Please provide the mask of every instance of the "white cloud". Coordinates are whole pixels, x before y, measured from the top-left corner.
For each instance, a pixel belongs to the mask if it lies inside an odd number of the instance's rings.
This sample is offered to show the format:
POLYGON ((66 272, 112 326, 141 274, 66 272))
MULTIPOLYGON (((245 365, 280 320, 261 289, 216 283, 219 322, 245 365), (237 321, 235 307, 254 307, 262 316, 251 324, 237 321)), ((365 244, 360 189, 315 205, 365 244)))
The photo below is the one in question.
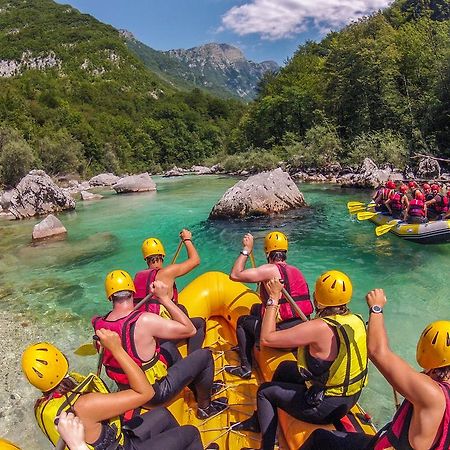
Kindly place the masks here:
POLYGON ((235 6, 226 12, 222 19, 222 29, 229 29, 240 35, 259 33, 263 39, 275 40, 288 37, 306 30, 311 23, 317 28, 321 30, 335 29, 372 12, 387 6, 391 0, 251 0, 240 6, 235 6))

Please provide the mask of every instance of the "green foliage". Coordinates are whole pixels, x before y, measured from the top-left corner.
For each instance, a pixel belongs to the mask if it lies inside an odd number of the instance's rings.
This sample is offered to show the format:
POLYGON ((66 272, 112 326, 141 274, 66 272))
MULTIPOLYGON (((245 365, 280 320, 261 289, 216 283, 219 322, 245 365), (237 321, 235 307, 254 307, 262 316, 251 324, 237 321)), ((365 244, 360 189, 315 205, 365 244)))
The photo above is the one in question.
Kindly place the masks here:
POLYGON ((404 168, 406 162, 407 150, 407 144, 403 138, 398 134, 390 130, 364 133, 356 138, 353 142, 349 156, 350 162, 355 164, 359 164, 367 157, 371 158, 377 165, 389 163, 398 168, 404 168))
POLYGON ((32 149, 25 140, 20 137, 16 131, 12 130, 3 130, 2 134, 0 149, 0 174, 2 179, 6 186, 14 186, 22 177, 26 175, 33 166, 35 162, 35 157, 32 149))

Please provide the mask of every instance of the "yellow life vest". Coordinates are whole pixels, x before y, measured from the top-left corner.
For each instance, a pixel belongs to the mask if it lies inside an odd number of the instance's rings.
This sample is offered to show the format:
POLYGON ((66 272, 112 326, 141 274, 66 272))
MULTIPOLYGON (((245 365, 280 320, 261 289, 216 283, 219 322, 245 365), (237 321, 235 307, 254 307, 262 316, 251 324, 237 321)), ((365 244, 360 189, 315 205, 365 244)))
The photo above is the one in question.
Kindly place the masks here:
MULTIPOLYGON (((353 314, 338 315, 320 318, 330 326, 335 328, 339 341, 339 347, 337 357, 332 363, 328 371, 326 381, 310 379, 312 385, 323 385, 325 395, 330 396, 349 396, 359 393, 367 383, 367 365, 368 361, 367 350, 367 338, 365 325, 361 316, 353 314)), ((297 355, 297 359, 298 367, 300 372, 309 372, 306 359, 306 347, 299 347, 297 355)))
MULTIPOLYGON (((102 380, 94 374, 90 374, 86 377, 72 371, 69 376, 74 379, 78 384, 74 389, 61 397, 51 396, 48 399, 42 398, 38 400, 35 406, 35 415, 38 425, 55 447, 60 437, 54 422, 61 412, 66 411, 70 411, 73 407, 75 403, 82 394, 94 392, 106 394, 110 392, 102 380)), ((119 417, 108 420, 109 424, 116 432, 116 438, 119 444, 123 446, 124 438, 121 427, 121 421, 119 417)), ((90 444, 87 448, 94 449, 90 444)))
POLYGON ((167 365, 160 360, 159 352, 153 357, 149 362, 143 363, 141 368, 144 372, 148 381, 152 385, 158 381, 166 377, 168 373, 167 370, 167 365))

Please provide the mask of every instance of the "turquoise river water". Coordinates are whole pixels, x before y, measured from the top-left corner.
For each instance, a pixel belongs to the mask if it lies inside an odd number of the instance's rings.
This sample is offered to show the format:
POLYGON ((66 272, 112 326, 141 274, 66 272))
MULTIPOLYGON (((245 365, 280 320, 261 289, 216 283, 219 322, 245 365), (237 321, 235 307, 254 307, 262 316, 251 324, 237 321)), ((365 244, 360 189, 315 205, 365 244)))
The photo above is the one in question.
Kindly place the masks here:
MULTIPOLYGON (((44 338, 59 345, 68 355, 74 368, 84 371, 94 370, 95 358, 81 358, 73 355, 73 350, 91 337, 90 317, 97 313, 105 313, 109 306, 104 296, 103 281, 107 271, 122 268, 133 274, 144 267, 140 251, 141 242, 151 235, 160 237, 165 244, 168 255, 172 255, 178 243, 178 232, 183 227, 190 228, 202 260, 201 266, 178 282, 181 288, 204 271, 217 270, 228 272, 241 247, 242 235, 249 230, 256 238, 255 254, 258 264, 263 262, 262 241, 268 230, 278 228, 288 235, 290 241, 289 262, 301 268, 312 289, 316 278, 325 270, 335 268, 349 273, 354 285, 353 310, 368 317, 364 296, 372 288, 383 287, 387 293, 388 303, 385 316, 392 348, 415 366, 415 347, 420 332, 428 322, 438 319, 449 319, 448 292, 450 245, 422 246, 404 241, 390 234, 376 239, 373 225, 368 222, 357 222, 347 214, 346 203, 350 200, 367 200, 369 192, 344 190, 332 185, 299 185, 310 207, 273 218, 226 222, 213 222, 206 220, 213 205, 236 180, 229 177, 192 177, 173 179, 156 178, 159 192, 119 196, 109 192, 98 202, 78 202, 76 211, 59 215, 68 230, 68 238, 63 241, 34 246, 30 243, 31 229, 38 220, 0 221, 0 310, 25 313, 31 325, 38 325, 44 338)), ((28 405, 29 409, 21 411, 13 408, 0 414, 0 434, 28 448, 49 448, 33 423, 32 400, 38 393, 18 378, 13 395, 22 399, 17 405, 28 405)), ((362 397, 362 404, 374 417, 378 425, 384 423, 393 413, 392 391, 372 366, 368 385, 362 397)), ((16 346, 3 351, 13 353, 18 367, 26 339, 16 341, 16 346)), ((16 373, 17 367, 10 367, 11 372, 16 373)))

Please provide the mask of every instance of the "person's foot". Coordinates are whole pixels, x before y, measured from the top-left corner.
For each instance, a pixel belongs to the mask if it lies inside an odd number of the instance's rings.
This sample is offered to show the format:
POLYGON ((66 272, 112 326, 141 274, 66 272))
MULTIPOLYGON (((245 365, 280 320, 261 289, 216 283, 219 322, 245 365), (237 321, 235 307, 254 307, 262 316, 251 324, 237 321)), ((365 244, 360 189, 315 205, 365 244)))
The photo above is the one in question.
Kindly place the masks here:
POLYGON ((224 366, 225 371, 230 374, 239 377, 243 379, 250 379, 252 373, 251 369, 245 367, 239 366, 224 366))
POLYGON ((212 401, 206 408, 198 408, 196 415, 198 419, 204 420, 212 417, 219 414, 228 408, 228 399, 225 397, 220 397, 212 401))
POLYGON ((217 381, 213 381, 211 392, 212 392, 211 394, 212 396, 222 391, 226 386, 225 382, 221 380, 215 380, 217 381))
POLYGON ((236 431, 249 431, 257 433, 260 433, 260 427, 257 415, 255 412, 250 418, 243 421, 232 424, 232 429, 236 431))

